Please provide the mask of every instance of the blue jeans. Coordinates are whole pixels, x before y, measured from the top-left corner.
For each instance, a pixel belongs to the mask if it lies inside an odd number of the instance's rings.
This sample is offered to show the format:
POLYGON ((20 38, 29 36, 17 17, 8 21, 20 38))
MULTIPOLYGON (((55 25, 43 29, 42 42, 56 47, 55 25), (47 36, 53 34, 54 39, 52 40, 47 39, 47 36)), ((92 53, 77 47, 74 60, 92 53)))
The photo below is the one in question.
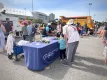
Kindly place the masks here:
POLYGON ((9 32, 6 32, 5 35, 5 39, 6 41, 9 34, 9 32))
POLYGON ((5 38, 4 33, 0 33, 0 48, 5 48, 5 38))

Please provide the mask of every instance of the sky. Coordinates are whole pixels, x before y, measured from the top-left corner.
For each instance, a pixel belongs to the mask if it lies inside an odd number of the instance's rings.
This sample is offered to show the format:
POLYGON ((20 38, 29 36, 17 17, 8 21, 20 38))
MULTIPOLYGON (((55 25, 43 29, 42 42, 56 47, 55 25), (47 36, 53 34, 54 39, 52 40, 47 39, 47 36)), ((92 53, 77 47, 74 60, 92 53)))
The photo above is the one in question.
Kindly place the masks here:
MULTIPOLYGON (((58 16, 64 16, 68 17, 75 16, 88 16, 89 14, 89 3, 92 3, 90 10, 90 14, 94 20, 100 21, 104 21, 105 19, 106 17, 107 19, 107 0, 33 0, 33 5, 34 9, 33 10, 35 11, 39 11, 44 13, 48 15, 50 13, 54 13, 57 19, 58 18, 60 17, 58 16)), ((26 10, 32 11, 32 4, 32 0, 0 0, 0 2, 2 2, 3 3, 5 7, 11 8, 24 9, 26 8, 26 10)))

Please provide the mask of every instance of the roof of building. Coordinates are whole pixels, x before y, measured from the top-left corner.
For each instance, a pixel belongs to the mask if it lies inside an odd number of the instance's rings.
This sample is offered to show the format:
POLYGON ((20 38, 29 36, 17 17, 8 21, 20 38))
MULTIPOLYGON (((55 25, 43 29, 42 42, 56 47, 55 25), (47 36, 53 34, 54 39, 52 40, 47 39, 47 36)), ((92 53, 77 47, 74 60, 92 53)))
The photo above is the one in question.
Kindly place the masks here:
POLYGON ((33 16, 32 12, 25 10, 12 8, 2 8, 0 11, 1 12, 5 10, 6 12, 4 13, 9 14, 19 15, 26 16, 31 16, 32 17, 33 16))
POLYGON ((46 14, 41 12, 35 11, 32 13, 34 14, 38 13, 36 14, 41 14, 45 16, 49 16, 46 14))

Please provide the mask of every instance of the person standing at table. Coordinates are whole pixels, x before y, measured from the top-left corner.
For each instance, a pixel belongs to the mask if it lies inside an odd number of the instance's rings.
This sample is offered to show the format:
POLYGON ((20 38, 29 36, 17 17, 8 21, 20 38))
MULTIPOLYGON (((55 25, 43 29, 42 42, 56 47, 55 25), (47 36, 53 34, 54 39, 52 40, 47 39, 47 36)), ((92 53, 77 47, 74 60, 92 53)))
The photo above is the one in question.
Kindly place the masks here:
POLYGON ((26 40, 28 37, 27 25, 27 23, 24 23, 24 26, 22 28, 23 35, 23 39, 26 40))
POLYGON ((66 60, 66 42, 64 38, 64 35, 62 34, 60 34, 60 40, 58 41, 59 43, 60 55, 60 57, 61 61, 66 60))
POLYGON ((31 32, 32 39, 30 40, 34 41, 36 33, 37 33, 37 26, 33 25, 32 28, 32 34, 31 32))
POLYGON ((0 23, 0 49, 1 47, 4 52, 5 50, 5 38, 4 34, 6 31, 4 25, 3 27, 1 20, 0 23))
POLYGON ((67 41, 66 45, 67 43, 67 62, 63 64, 65 65, 69 65, 73 63, 74 63, 75 54, 78 46, 80 37, 77 29, 76 26, 73 25, 73 21, 74 20, 70 19, 67 24, 63 29, 63 34, 64 34, 67 41))
POLYGON ((31 43, 33 39, 32 36, 33 38, 32 33, 32 25, 30 21, 28 23, 27 29, 28 35, 28 39, 31 43))
POLYGON ((86 35, 88 31, 87 24, 85 21, 83 28, 84 31, 84 35, 86 35))
POLYGON ((54 23, 50 23, 52 24, 48 23, 48 26, 45 27, 42 33, 42 37, 53 36, 55 35, 53 32, 52 28, 54 27, 54 23))

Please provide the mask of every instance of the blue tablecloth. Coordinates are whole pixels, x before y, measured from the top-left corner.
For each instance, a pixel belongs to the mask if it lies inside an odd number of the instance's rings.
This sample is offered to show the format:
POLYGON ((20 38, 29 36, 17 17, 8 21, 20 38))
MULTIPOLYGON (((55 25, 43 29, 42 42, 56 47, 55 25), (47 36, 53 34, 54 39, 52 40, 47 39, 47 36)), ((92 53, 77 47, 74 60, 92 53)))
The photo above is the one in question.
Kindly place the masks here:
POLYGON ((51 63, 58 57, 59 57, 59 46, 58 41, 54 40, 51 40, 51 42, 49 44, 37 42, 30 43, 23 46, 24 53, 26 65, 30 70, 42 70, 46 68, 44 67, 46 67, 51 63), (39 43, 41 45, 36 45, 39 43))

